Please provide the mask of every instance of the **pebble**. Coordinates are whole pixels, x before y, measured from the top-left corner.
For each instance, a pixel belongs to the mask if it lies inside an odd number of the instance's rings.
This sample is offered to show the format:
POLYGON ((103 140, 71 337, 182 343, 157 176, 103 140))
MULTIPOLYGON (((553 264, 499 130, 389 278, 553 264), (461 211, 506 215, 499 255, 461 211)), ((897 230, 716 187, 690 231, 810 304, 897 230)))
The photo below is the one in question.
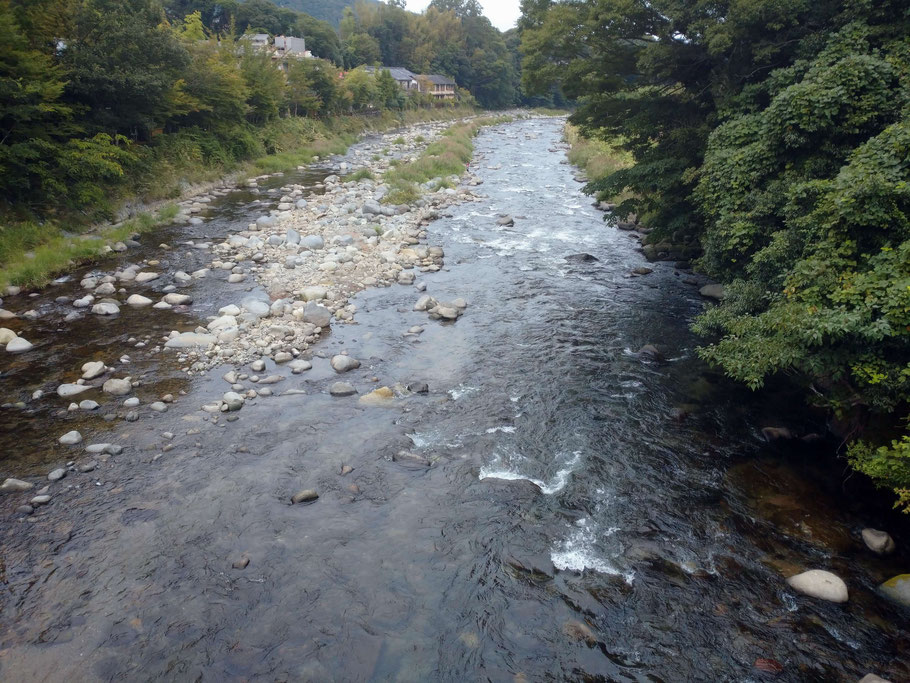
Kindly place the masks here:
POLYGON ((134 408, 140 406, 140 399, 137 397, 132 397, 127 399, 123 402, 123 406, 127 408, 134 408))
POLYGON ((62 479, 66 476, 67 472, 65 468, 57 468, 48 474, 47 478, 51 481, 58 481, 62 479))
POLYGON ((47 504, 51 500, 51 496, 46 494, 44 494, 35 496, 30 500, 30 504, 34 506, 47 504))
POLYGON ((168 408, 167 404, 161 401, 157 401, 150 404, 149 407, 152 410, 156 412, 167 412, 168 408))
POLYGON ((243 570, 250 564, 250 559, 245 553, 239 557, 233 561, 232 566, 234 569, 243 570))
POLYGON ((90 400, 83 400, 77 405, 81 410, 90 411, 99 408, 99 404, 97 402, 90 400))

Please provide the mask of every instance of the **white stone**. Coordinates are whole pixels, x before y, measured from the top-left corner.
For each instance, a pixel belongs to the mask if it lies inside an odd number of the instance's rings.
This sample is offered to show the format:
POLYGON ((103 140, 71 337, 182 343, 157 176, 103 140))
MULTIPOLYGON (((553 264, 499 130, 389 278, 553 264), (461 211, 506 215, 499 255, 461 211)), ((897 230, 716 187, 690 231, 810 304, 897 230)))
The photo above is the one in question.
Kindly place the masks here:
POLYGON ((822 570, 810 570, 788 578, 787 582, 794 590, 813 597, 839 603, 847 602, 849 598, 847 586, 838 576, 830 572, 822 570))
POLYGON ((77 444, 81 442, 83 438, 79 431, 73 430, 68 432, 59 438, 58 440, 61 444, 66 445, 73 445, 77 444))
POLYGON ((103 374, 106 370, 104 362, 99 361, 91 361, 82 365, 82 378, 88 380, 93 379, 103 374))
POLYGON ((120 310, 116 303, 109 302, 102 302, 94 305, 92 308, 92 313, 100 315, 114 315, 119 314, 120 310))
POLYGON ((165 347, 170 348, 210 347, 216 343, 217 339, 214 335, 202 334, 191 332, 186 332, 171 338, 165 343, 165 347))
POLYGON ((33 345, 25 339, 21 337, 15 337, 6 344, 6 351, 12 353, 18 353, 27 351, 33 348, 33 345))
POLYGON ((90 385, 70 383, 65 383, 57 386, 57 394, 62 398, 67 398, 78 395, 93 388, 95 388, 90 385))
POLYGON ((149 298, 138 294, 133 294, 125 301, 129 305, 139 307, 152 305, 153 301, 149 298))

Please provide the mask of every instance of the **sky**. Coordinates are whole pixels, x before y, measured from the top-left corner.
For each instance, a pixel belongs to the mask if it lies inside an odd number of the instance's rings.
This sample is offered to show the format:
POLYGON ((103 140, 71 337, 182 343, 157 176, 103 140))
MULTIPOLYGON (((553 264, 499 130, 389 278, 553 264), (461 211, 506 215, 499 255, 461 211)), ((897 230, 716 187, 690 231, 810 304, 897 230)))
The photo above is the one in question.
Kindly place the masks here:
MULTIPOLYGON (((520 14, 520 0, 479 0, 484 9, 484 13, 497 28, 504 31, 514 27, 520 14)), ((430 0, 407 0, 407 9, 414 12, 422 12, 430 4, 430 0)))

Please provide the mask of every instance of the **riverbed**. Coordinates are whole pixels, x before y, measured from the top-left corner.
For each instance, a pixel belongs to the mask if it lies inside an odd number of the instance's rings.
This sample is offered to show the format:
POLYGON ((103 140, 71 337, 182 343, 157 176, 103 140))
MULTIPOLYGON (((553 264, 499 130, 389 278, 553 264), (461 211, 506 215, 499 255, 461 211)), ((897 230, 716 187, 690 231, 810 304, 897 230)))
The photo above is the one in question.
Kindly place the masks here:
MULTIPOLYGON (((143 412, 137 422, 59 416, 51 406, 3 412, 4 476, 40 476, 76 456, 54 443, 59 433, 78 428, 88 441, 121 444, 124 452, 56 483, 52 503, 23 518, 12 495, 4 497, 0 678, 7 680, 541 681, 546 680, 698 681, 854 681, 871 672, 896 681, 910 678, 906 613, 877 594, 876 585, 903 570, 904 555, 876 557, 859 540, 860 528, 891 523, 868 506, 853 503, 811 450, 784 455, 761 440, 761 427, 783 425, 806 434, 818 426, 793 403, 737 389, 697 361, 690 322, 705 307, 696 279, 669 263, 647 264, 633 237, 606 224, 566 162, 560 119, 533 118, 482 130, 470 170, 480 199, 452 206, 427 227, 427 241, 445 249, 445 268, 417 274, 416 284, 440 302, 463 298, 467 305, 458 320, 434 319, 413 307, 424 292, 408 284, 366 289, 351 299, 357 311, 353 324, 336 325, 304 354, 313 368, 296 376, 268 359, 262 375, 281 375, 273 393, 248 401, 228 421, 199 409, 230 389, 227 364, 189 378, 173 355, 132 352, 123 342, 161 334, 174 312, 150 310, 142 324, 88 317, 64 324, 53 308, 72 282, 35 298, 48 311, 30 324, 41 355, 7 360, 0 386, 10 399, 26 399, 50 366, 128 354, 145 397, 177 396, 166 412, 143 412), (829 569, 846 579, 851 601, 841 606, 796 594, 784 578, 811 568, 829 569), (361 365, 339 377, 329 359, 344 352, 361 365), (354 396, 332 397, 328 389, 342 378, 357 390, 354 396), (305 488, 319 494, 314 503, 291 504, 291 496, 305 488), (361 399, 379 387, 390 387, 392 398, 361 399)), ((262 197, 243 190, 225 195, 205 225, 171 227, 154 241, 226 238, 262 213, 262 197)), ((194 294, 199 321, 231 301, 220 280, 206 280, 194 294)), ((332 170, 328 166, 269 181, 316 187, 332 170)))

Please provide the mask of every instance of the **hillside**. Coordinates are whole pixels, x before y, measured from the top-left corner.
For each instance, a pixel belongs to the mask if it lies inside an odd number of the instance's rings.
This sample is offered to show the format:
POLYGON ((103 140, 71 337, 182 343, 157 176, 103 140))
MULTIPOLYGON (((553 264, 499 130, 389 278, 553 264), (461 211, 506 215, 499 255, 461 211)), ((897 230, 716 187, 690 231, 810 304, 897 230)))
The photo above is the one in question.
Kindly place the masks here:
MULTIPOLYGON (((344 8, 354 4, 353 0, 273 0, 277 5, 283 7, 306 13, 318 19, 326 21, 330 23, 337 28, 342 17, 344 8)), ((367 0, 368 3, 375 3, 377 0, 367 0)))

